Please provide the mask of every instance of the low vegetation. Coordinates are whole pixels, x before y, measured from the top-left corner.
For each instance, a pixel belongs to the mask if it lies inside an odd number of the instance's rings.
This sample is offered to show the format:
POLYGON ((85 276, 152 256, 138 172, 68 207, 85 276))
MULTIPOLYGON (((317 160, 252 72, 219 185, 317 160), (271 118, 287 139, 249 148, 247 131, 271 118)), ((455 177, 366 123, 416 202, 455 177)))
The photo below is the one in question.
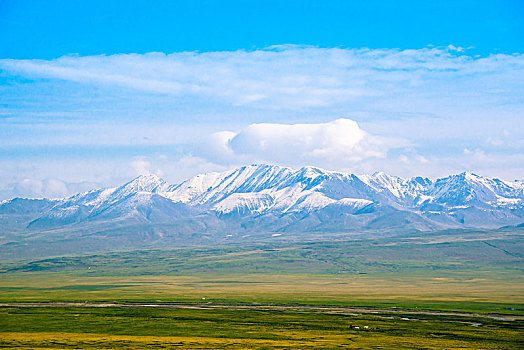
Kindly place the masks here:
POLYGON ((241 309, 186 308, 120 307, 3 307, 0 316, 0 347, 35 348, 133 349, 170 348, 195 349, 320 349, 366 349, 516 349, 523 346, 521 329, 522 323, 464 317, 453 320, 445 316, 430 316, 418 315, 416 319, 386 313, 362 314, 347 314, 312 311, 241 309))
POLYGON ((196 247, 165 250, 149 250, 5 262, 0 267, 0 348, 102 348, 252 349, 329 348, 382 349, 523 349, 524 304, 523 243, 519 232, 497 231, 485 236, 464 231, 450 231, 430 234, 347 241, 296 243, 268 243, 245 246, 196 247))

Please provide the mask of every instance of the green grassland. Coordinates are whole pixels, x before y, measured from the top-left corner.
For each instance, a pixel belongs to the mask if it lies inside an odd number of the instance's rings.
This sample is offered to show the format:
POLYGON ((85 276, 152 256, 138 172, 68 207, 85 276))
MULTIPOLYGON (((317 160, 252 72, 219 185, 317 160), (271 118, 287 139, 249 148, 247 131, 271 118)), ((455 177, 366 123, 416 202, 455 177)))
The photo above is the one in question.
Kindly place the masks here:
POLYGON ((0 312, 0 348, 137 348, 228 349, 350 348, 371 349, 523 349, 524 288, 522 231, 508 229, 492 231, 449 231, 367 239, 297 243, 280 241, 242 246, 192 247, 161 250, 144 250, 19 261, 0 262, 0 303, 5 303, 0 312), (29 307, 28 302, 51 303, 46 306, 29 307), (80 302, 77 306, 56 302, 80 302), (360 330, 351 329, 349 325, 360 325, 360 330), (143 304, 154 304, 159 306, 146 308, 143 304), (95 303, 113 303, 101 307, 95 303))
POLYGON ((0 347, 37 348, 54 349, 58 348, 111 349, 171 348, 190 349, 336 349, 344 348, 355 349, 516 349, 523 346, 521 333, 514 322, 491 320, 482 320, 482 326, 474 326, 477 319, 463 319, 457 321, 436 317, 420 317, 416 320, 365 314, 353 315, 309 311, 220 309, 195 309, 91 307, 36 308, 12 307, 2 309, 0 316, 0 347), (360 329, 352 329, 350 325, 358 325, 360 329))

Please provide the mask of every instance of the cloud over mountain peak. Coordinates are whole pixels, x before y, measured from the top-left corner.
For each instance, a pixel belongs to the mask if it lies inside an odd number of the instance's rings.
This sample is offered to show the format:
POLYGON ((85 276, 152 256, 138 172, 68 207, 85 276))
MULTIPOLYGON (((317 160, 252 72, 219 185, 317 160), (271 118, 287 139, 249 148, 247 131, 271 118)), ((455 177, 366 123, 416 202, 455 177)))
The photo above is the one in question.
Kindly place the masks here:
POLYGON ((355 163, 368 158, 384 158, 388 150, 393 147, 401 147, 407 145, 406 141, 395 139, 381 138, 368 133, 359 127, 358 123, 350 119, 341 118, 328 123, 306 124, 288 124, 266 123, 252 124, 238 132, 224 131, 214 134, 201 149, 201 156, 233 163, 249 160, 261 163, 276 163, 294 166, 306 162, 328 167, 336 162, 339 167, 349 167, 355 163))

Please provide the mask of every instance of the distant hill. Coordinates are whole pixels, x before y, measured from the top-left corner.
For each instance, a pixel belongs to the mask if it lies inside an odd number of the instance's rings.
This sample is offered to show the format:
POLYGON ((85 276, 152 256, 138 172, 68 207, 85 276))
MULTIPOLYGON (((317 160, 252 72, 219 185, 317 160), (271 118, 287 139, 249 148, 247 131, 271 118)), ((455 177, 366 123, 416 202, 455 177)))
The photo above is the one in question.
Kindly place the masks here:
POLYGON ((0 222, 2 229, 0 240, 0 257, 60 254, 64 251, 96 251, 151 246, 209 244, 226 241, 239 242, 276 237, 296 240, 332 237, 341 234, 378 234, 411 231, 426 231, 451 228, 492 228, 521 225, 524 221, 524 181, 519 180, 511 182, 463 173, 434 180, 420 177, 405 179, 380 172, 372 175, 357 175, 323 170, 315 167, 305 167, 297 170, 273 165, 252 165, 225 172, 202 174, 176 185, 171 185, 154 175, 141 176, 119 187, 94 190, 58 200, 17 198, 0 203, 0 222))

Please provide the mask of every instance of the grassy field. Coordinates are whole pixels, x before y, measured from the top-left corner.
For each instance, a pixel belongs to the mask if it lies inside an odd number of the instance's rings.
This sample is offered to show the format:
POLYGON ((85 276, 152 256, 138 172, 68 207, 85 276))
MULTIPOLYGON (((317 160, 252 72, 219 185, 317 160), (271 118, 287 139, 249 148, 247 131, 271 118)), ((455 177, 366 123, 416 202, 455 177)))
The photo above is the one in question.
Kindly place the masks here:
POLYGON ((524 295, 521 280, 519 285, 510 278, 515 276, 502 274, 490 275, 486 270, 473 275, 457 274, 448 277, 403 275, 397 274, 363 275, 278 275, 264 274, 258 275, 246 274, 216 275, 204 274, 189 276, 147 276, 93 277, 79 276, 74 273, 33 273, 12 275, 4 279, 0 288, 1 302, 52 301, 81 301, 181 303, 195 303, 208 302, 234 304, 253 303, 286 303, 392 307, 445 309, 484 312, 512 313, 511 308, 519 309, 524 308, 524 295))
POLYGON ((180 309, 136 307, 127 308, 109 307, 43 307, 35 308, 11 307, 0 309, 0 347, 21 348, 78 348, 113 349, 117 348, 138 349, 143 348, 222 349, 338 349, 342 348, 357 349, 513 349, 523 348, 521 323, 485 319, 436 316, 419 316, 415 319, 408 319, 402 315, 380 314, 343 314, 311 311, 219 309, 180 309))
POLYGON ((5 304, 0 311, 0 348, 173 348, 192 349, 233 348, 272 349, 307 348, 414 349, 523 349, 524 301, 523 244, 520 232, 498 232, 483 235, 465 232, 445 232, 416 236, 333 242, 255 244, 246 246, 199 247, 164 250, 149 250, 7 262, 0 264, 0 302, 5 304), (36 307, 20 304, 25 302, 81 302, 80 306, 51 304, 36 307), (95 307, 92 303, 117 303, 113 306, 95 307), (142 304, 162 304, 156 307, 146 307, 142 304), (359 330, 352 329, 350 325, 359 325, 359 330))

